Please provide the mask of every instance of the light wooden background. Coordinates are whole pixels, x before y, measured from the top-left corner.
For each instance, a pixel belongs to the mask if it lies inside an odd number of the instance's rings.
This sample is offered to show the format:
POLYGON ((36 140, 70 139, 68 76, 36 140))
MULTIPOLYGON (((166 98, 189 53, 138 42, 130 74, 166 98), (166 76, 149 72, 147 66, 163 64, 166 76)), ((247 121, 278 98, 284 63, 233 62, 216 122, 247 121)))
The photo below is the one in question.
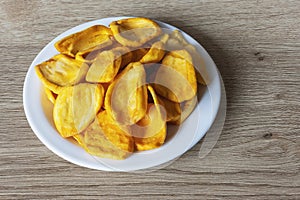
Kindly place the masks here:
POLYGON ((0 104, 1 108, 0 151, 0 199, 300 199, 300 88, 300 0, 210 0, 188 1, 154 0, 150 1, 134 0, 120 1, 116 0, 106 1, 87 0, 83 1, 37 1, 8 0, 0 2, 0 83, 1 95, 0 104), (29 66, 39 51, 50 41, 59 34, 72 27, 91 20, 107 17, 124 15, 145 16, 172 24, 184 30, 200 42, 209 52, 220 70, 225 83, 228 105, 225 127, 219 140, 212 152, 202 160, 198 158, 200 143, 171 165, 163 169, 149 173, 134 174, 130 173, 110 173, 86 169, 67 162, 54 154, 39 141, 30 128, 25 117, 22 101, 22 89, 25 76, 29 66))

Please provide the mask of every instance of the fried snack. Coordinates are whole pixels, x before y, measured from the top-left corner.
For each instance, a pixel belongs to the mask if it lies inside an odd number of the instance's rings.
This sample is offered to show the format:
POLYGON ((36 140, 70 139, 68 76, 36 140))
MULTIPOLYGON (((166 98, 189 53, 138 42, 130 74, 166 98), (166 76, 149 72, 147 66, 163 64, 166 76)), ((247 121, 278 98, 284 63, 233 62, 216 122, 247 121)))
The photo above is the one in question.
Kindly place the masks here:
POLYGON ((172 101, 177 102, 182 102, 188 100, 192 98, 196 95, 197 91, 197 84, 195 72, 192 62, 192 59, 189 53, 185 50, 175 50, 177 51, 172 51, 166 55, 162 61, 162 66, 158 70, 156 74, 154 87, 157 93, 162 96, 172 101))
POLYGON ((83 135, 84 135, 82 139, 80 135, 76 136, 79 142, 84 148, 88 153, 104 158, 118 159, 118 160, 127 158, 134 150, 133 140, 131 136, 125 131, 126 127, 120 128, 113 118, 105 111, 101 111, 97 116, 95 120, 86 130, 83 135))
POLYGON ((145 18, 129 18, 127 19, 123 19, 116 21, 112 22, 110 25, 111 30, 115 39, 121 44, 125 46, 133 47, 137 47, 141 46, 152 39, 156 37, 161 33, 161 29, 157 23, 149 19, 145 18))
POLYGON ((45 87, 45 93, 48 99, 54 104, 53 113, 53 119, 57 130, 62 137, 76 140, 79 146, 89 153, 99 157, 119 160, 124 159, 131 155, 134 150, 141 151, 155 149, 164 144, 167 133, 167 124, 179 125, 191 114, 197 104, 197 80, 202 84, 206 84, 208 80, 204 69, 199 73, 194 69, 201 67, 205 68, 205 63, 193 45, 189 43, 177 29, 170 34, 163 34, 161 29, 156 22, 145 18, 130 18, 111 22, 110 28, 100 25, 96 25, 66 37, 56 43, 55 47, 61 53, 35 67, 35 71, 45 87))
POLYGON ((57 96, 58 95, 54 93, 49 89, 45 87, 44 86, 44 90, 47 97, 49 101, 53 104, 54 104, 57 96))
POLYGON ((123 46, 119 47, 117 47, 113 48, 113 51, 117 54, 119 54, 122 59, 121 65, 120 67, 121 69, 128 65, 133 59, 133 55, 132 51, 128 48, 123 46))
POLYGON ((160 40, 154 43, 153 44, 148 52, 141 58, 140 62, 144 64, 147 63, 156 63, 160 62, 163 57, 164 57, 165 53, 164 46, 166 42, 167 41, 169 36, 168 34, 164 34, 160 40))
POLYGON ((68 55, 72 57, 76 57, 74 56, 79 53, 82 55, 86 54, 93 51, 97 49, 101 49, 109 46, 113 44, 113 42, 111 38, 112 34, 110 29, 102 25, 96 25, 81 31, 70 35, 55 43, 55 47, 60 53, 68 55))
POLYGON ((84 137, 83 133, 81 133, 71 136, 75 139, 79 146, 85 149, 84 144, 84 137))
POLYGON ((196 48, 192 44, 188 43, 181 33, 177 30, 174 30, 170 35, 170 36, 166 43, 166 50, 172 51, 175 50, 179 50, 184 49, 188 51, 190 53, 195 64, 194 67, 196 68, 195 73, 196 71, 197 82, 203 85, 207 85, 209 83, 209 79, 207 71, 206 72, 205 62, 201 56, 199 54, 196 48))
POLYGON ((101 52, 106 50, 110 48, 101 48, 103 49, 90 50, 92 51, 88 50, 87 52, 79 52, 75 55, 75 59, 79 61, 86 62, 84 63, 90 64, 95 61, 95 60, 99 53, 101 53, 101 52))
POLYGON ((168 40, 166 44, 167 48, 171 51, 183 49, 181 48, 191 44, 186 41, 186 40, 180 32, 179 30, 174 30, 170 35, 168 40))
POLYGON ((141 119, 137 124, 132 127, 132 133, 134 137, 135 148, 139 151, 149 150, 160 147, 164 142, 167 134, 166 125, 165 115, 162 111, 161 108, 162 108, 159 104, 157 97, 152 87, 150 86, 147 87, 151 94, 154 102, 154 104, 150 103, 148 104, 146 116, 141 119))
POLYGON ((131 62, 133 55, 129 48, 125 47, 117 47, 110 50, 100 52, 96 57, 92 63, 86 76, 86 81, 90 82, 107 83, 111 82, 114 79, 118 72, 120 68, 122 68, 131 62))
POLYGON ((71 86, 78 83, 83 80, 86 74, 88 69, 88 65, 80 61, 78 61, 72 58, 62 54, 59 54, 46 61, 34 67, 37 75, 44 85, 44 86, 52 91, 57 94, 59 94, 62 87, 67 86, 71 86))
POLYGON ((149 50, 149 48, 141 47, 139 48, 133 49, 132 52, 133 53, 133 57, 131 62, 139 62, 142 58, 143 57, 146 55, 149 50))
POLYGON ((166 121, 172 124, 179 125, 181 122, 181 108, 179 103, 175 102, 173 102, 163 97, 157 96, 158 103, 164 107, 167 113, 167 116, 166 121))
POLYGON ((147 108, 147 89, 145 85, 146 76, 145 71, 142 64, 138 62, 130 63, 116 78, 109 86, 105 98, 105 107, 107 111, 118 123, 126 125, 130 125, 135 123, 145 116, 147 108))
POLYGON ((182 111, 180 123, 183 123, 186 119, 193 111, 195 108, 197 104, 198 100, 197 96, 194 96, 193 98, 189 100, 182 103, 181 104, 181 109, 182 111))
POLYGON ((167 117, 166 121, 169 123, 177 125, 179 125, 184 122, 187 117, 192 113, 197 104, 197 96, 194 96, 191 100, 185 101, 181 103, 173 102, 163 97, 157 96, 157 99, 160 105, 162 105, 165 109, 167 113, 167 117))
POLYGON ((120 68, 122 62, 122 58, 120 53, 119 52, 115 52, 112 50, 107 50, 109 51, 104 51, 100 53, 90 67, 87 73, 86 77, 86 81, 90 82, 107 83, 112 81, 117 74, 120 68))
POLYGON ((62 137, 68 137, 73 136, 81 132, 88 127, 91 122, 93 121, 103 102, 104 90, 102 86, 97 84, 82 83, 75 86, 63 87, 55 102, 53 110, 53 117, 55 125, 58 131, 62 137))

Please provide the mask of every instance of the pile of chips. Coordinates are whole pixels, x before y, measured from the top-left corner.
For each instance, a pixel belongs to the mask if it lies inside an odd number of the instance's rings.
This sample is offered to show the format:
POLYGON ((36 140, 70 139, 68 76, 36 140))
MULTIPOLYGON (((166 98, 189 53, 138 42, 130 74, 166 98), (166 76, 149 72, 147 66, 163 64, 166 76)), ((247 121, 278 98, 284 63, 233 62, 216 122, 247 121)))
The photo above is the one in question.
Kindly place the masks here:
POLYGON ((73 137, 78 143, 82 147, 90 154, 105 158, 118 159, 124 159, 134 152, 148 150, 160 147, 165 141, 167 134, 167 124, 173 124, 180 125, 193 110, 197 102, 197 81, 204 86, 208 80, 198 73, 193 64, 200 57, 194 46, 188 43, 178 30, 166 34, 157 23, 147 18, 129 18, 112 22, 108 27, 101 25, 96 25, 66 37, 56 43, 55 47, 59 53, 48 60, 36 66, 35 70, 45 88, 45 92, 49 100, 54 104, 53 117, 56 128, 60 135, 65 138, 73 137))

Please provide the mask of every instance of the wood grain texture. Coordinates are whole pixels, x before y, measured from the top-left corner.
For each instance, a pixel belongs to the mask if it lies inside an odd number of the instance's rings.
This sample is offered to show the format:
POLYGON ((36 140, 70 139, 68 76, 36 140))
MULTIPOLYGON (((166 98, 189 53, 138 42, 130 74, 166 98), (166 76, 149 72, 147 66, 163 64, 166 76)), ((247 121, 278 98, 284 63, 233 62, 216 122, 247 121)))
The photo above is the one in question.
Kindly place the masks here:
POLYGON ((0 176, 0 199, 300 199, 300 54, 300 0, 209 0, 187 1, 155 0, 149 1, 135 0, 119 1, 115 0, 107 1, 86 0, 82 1, 38 1, 9 0, 0 2, 0 54, 1 62, 0 73, 1 105, 0 176), (86 169, 67 162, 54 154, 43 145, 34 134, 28 124, 23 110, 22 99, 22 87, 27 70, 35 56, 46 44, 63 31, 85 22, 105 17, 126 15, 143 16, 167 22, 184 30, 200 42, 208 51, 216 63, 223 77, 227 93, 227 116, 224 129, 214 149, 203 159, 198 158, 200 143, 166 168, 148 173, 110 173, 86 169))

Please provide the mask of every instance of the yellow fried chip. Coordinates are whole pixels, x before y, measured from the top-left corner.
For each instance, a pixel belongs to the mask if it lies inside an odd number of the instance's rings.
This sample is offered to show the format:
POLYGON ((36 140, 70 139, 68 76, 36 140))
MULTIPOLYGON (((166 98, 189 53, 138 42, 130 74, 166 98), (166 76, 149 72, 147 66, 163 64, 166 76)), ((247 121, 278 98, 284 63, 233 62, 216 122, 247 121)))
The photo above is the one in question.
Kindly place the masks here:
POLYGON ((113 52, 116 54, 120 55, 122 59, 122 60, 120 68, 124 68, 126 66, 131 62, 132 62, 133 58, 133 54, 131 50, 129 48, 122 46, 123 47, 119 47, 113 48, 113 52))
POLYGON ((148 52, 141 58, 140 62, 143 63, 156 63, 160 62, 163 57, 164 57, 165 53, 164 47, 165 43, 168 39, 169 35, 168 34, 164 34, 162 38, 158 41, 153 44, 148 52))
POLYGON ((46 87, 57 94, 58 94, 63 86, 71 86, 80 82, 84 78, 86 74, 88 69, 88 65, 80 61, 78 61, 70 57, 66 56, 62 54, 59 54, 46 61, 34 67, 36 72, 36 73, 44 85, 46 87))
POLYGON ((198 101, 197 96, 194 96, 193 98, 189 100, 182 103, 181 104, 181 108, 182 112, 181 116, 180 123, 184 122, 191 113, 192 113, 196 106, 198 101))
POLYGON ((53 104, 54 104, 57 96, 58 95, 54 93, 49 89, 45 87, 44 86, 44 90, 47 97, 49 101, 53 104))
POLYGON ((189 53, 185 50, 176 50, 178 51, 173 51, 167 54, 164 58, 162 62, 162 66, 159 68, 155 78, 155 84, 154 86, 157 93, 162 96, 172 101, 177 102, 182 102, 188 100, 192 98, 196 95, 197 91, 197 84, 195 72, 192 62, 192 59, 189 53))
POLYGON ((181 122, 181 108, 179 103, 175 102, 173 102, 163 97, 161 97, 157 96, 157 99, 160 105, 162 105, 165 109, 167 113, 167 116, 166 121, 173 124, 179 125, 181 122))
POLYGON ((86 151, 91 154, 94 155, 105 158, 118 159, 124 159, 129 156, 132 151, 134 150, 133 141, 132 137, 126 132, 124 127, 120 128, 112 118, 106 111, 101 111, 97 116, 95 120, 87 129, 84 133, 84 137, 81 141, 86 151))
POLYGON ((170 38, 167 40, 166 45, 166 49, 170 51, 177 50, 185 49, 186 50, 190 53, 195 64, 194 67, 196 68, 195 73, 196 71, 197 82, 203 85, 207 85, 209 82, 209 77, 206 68, 204 59, 201 56, 198 52, 196 48, 192 44, 188 43, 179 30, 175 30, 170 34, 170 38))
POLYGON ((97 49, 100 49, 109 46, 113 43, 111 38, 112 34, 109 28, 106 27, 102 25, 96 25, 81 31, 68 36, 57 42, 55 44, 56 49, 61 53, 74 57, 78 53, 82 54, 80 55, 86 54, 93 51, 97 49))
POLYGON ((149 19, 145 18, 131 18, 127 19, 122 19, 117 21, 111 22, 110 27, 115 39, 121 44, 125 46, 136 47, 138 47, 144 44, 160 34, 161 33, 161 29, 157 23, 149 19))
POLYGON ((140 47, 142 48, 137 48, 132 50, 133 57, 132 58, 132 62, 139 62, 143 56, 145 56, 149 50, 149 48, 148 48, 140 47))
POLYGON ((118 72, 120 68, 122 68, 130 62, 131 62, 132 58, 132 53, 129 48, 125 47, 116 47, 116 48, 109 50, 100 52, 97 56, 93 61, 86 76, 86 81, 90 82, 107 83, 111 82, 114 79, 118 72))
POLYGON ((102 53, 100 52, 110 49, 108 48, 101 48, 103 49, 89 50, 85 52, 79 52, 75 55, 75 59, 79 61, 81 61, 89 64, 95 61, 95 60, 99 53, 102 53))
POLYGON ((82 133, 78 133, 80 134, 73 135, 74 140, 75 139, 79 146, 83 147, 84 149, 84 135, 82 133))
POLYGON ((104 89, 101 85, 84 83, 82 83, 75 86, 63 87, 55 102, 53 110, 53 117, 55 125, 59 133, 64 137, 68 137, 73 136, 83 131, 93 121, 103 102, 104 89))
POLYGON ((86 81, 92 82, 107 83, 112 81, 117 74, 120 68, 122 61, 121 54, 112 50, 107 50, 109 51, 104 51, 100 53, 90 67, 88 72, 87 73, 86 77, 86 81))
POLYGON ((147 89, 145 85, 146 77, 145 71, 143 65, 137 62, 135 63, 130 63, 117 77, 109 86, 105 98, 105 107, 109 114, 119 123, 128 125, 133 124, 140 120, 145 115, 147 108, 147 89))
POLYGON ((167 117, 166 121, 172 124, 179 125, 185 121, 188 116, 192 113, 197 104, 197 96, 194 96, 192 99, 185 101, 181 103, 173 102, 163 97, 161 97, 157 96, 158 101, 165 109, 167 113, 167 117))
POLYGON ((152 87, 148 85, 148 89, 150 92, 154 101, 154 104, 150 103, 148 104, 147 113, 145 117, 140 120, 137 124, 132 126, 131 134, 134 136, 134 140, 136 149, 140 151, 148 150, 160 147, 164 142, 166 137, 167 132, 166 127, 165 113, 162 112, 162 108, 159 104, 157 97, 152 87))
POLYGON ((189 44, 183 36, 179 30, 174 30, 170 35, 170 39, 174 39, 177 41, 169 40, 167 41, 167 45, 169 45, 173 48, 169 50, 178 50, 182 49, 182 46, 190 45, 189 44))

